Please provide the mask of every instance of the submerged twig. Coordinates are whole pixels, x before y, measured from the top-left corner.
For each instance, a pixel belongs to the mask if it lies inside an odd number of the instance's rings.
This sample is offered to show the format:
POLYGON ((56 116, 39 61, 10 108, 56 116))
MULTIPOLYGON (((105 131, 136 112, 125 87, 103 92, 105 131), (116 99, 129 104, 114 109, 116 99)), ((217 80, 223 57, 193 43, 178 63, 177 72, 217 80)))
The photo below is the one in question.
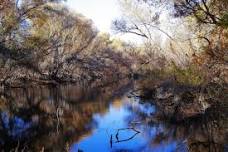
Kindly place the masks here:
POLYGON ((116 134, 116 139, 117 141, 115 143, 123 142, 128 141, 134 138, 136 135, 140 133, 140 131, 139 131, 134 128, 121 128, 123 129, 118 129, 118 130, 116 134), (120 140, 119 139, 119 131, 123 131, 124 130, 132 130, 136 133, 134 135, 126 139, 120 140))
POLYGON ((112 149, 113 140, 112 142, 112 133, 110 139, 110 145, 112 149))

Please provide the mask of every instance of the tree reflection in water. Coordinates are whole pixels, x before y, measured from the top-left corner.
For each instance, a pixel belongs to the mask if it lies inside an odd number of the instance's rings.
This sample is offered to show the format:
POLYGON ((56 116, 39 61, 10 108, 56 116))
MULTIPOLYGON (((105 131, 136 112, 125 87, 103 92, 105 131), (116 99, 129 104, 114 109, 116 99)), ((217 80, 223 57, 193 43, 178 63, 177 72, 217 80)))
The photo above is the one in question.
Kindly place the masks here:
POLYGON ((71 151, 103 151, 144 151, 148 152, 159 151, 193 151, 191 152, 210 151, 214 152, 221 151, 225 151, 225 147, 227 139, 227 117, 225 108, 219 108, 219 110, 213 108, 208 110, 205 115, 189 120, 184 121, 177 124, 161 118, 161 113, 155 106, 148 103, 142 103, 140 98, 128 98, 128 92, 135 86, 127 81, 115 84, 99 87, 65 86, 54 87, 40 86, 32 87, 25 89, 10 89, 1 92, 0 105, 0 148, 4 151, 16 150, 21 151, 71 151), (110 146, 110 138, 112 138, 112 146, 110 146), (134 128, 138 132, 135 136, 134 128), (118 132, 118 128, 123 130, 118 132), (118 133, 118 139, 115 138, 118 133))

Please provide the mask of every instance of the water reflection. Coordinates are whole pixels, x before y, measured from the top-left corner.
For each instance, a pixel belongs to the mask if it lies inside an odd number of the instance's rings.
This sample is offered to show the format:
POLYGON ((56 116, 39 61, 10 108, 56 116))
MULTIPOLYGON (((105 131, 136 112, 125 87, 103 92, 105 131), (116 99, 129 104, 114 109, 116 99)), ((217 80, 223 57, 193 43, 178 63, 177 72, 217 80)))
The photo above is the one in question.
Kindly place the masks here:
POLYGON ((152 105, 150 108, 147 104, 141 104, 137 101, 132 101, 134 100, 124 97, 119 100, 114 102, 109 106, 108 110, 105 115, 95 114, 93 118, 94 124, 97 124, 92 128, 94 128, 92 132, 89 136, 85 137, 79 141, 75 142, 75 144, 71 147, 71 151, 74 152, 79 150, 84 151, 95 151, 99 152, 100 151, 105 152, 114 151, 112 152, 123 151, 138 152, 142 151, 155 152, 161 151, 162 152, 171 152, 176 149, 177 141, 162 142, 158 145, 151 145, 151 141, 156 135, 158 131, 163 129, 163 125, 157 126, 151 126, 142 122, 141 121, 139 114, 143 113, 145 117, 153 114, 155 109, 152 105), (136 113, 136 110, 140 113, 136 113), (118 133, 118 138, 116 137, 118 133))
POLYGON ((225 111, 212 109, 208 110, 206 114, 197 118, 176 124, 161 118, 161 113, 155 106, 141 100, 140 98, 135 97, 129 98, 129 92, 135 87, 132 82, 125 81, 120 83, 99 87, 66 86, 56 87, 52 87, 38 86, 25 89, 12 89, 0 92, 0 149, 4 151, 16 150, 21 151, 51 151, 60 152, 67 151, 76 152, 80 151, 87 152, 168 152, 178 151, 183 152, 187 151, 198 152, 210 151, 215 152, 225 151, 227 136, 227 116, 225 111))

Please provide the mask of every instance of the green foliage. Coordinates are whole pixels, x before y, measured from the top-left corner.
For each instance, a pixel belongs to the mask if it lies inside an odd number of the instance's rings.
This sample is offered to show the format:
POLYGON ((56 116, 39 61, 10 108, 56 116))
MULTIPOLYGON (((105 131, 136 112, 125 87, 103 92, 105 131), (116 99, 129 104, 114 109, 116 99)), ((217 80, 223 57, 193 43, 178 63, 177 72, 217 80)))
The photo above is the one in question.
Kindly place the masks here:
POLYGON ((190 65, 184 68, 181 68, 177 66, 173 63, 170 67, 167 68, 166 72, 167 74, 171 74, 175 76, 176 80, 181 83, 195 86, 198 85, 202 84, 205 80, 205 74, 202 69, 193 64, 190 65))
POLYGON ((222 16, 221 23, 220 21, 221 26, 222 26, 226 28, 228 28, 228 12, 227 12, 222 16))
POLYGON ((176 80, 178 82, 184 85, 198 86, 205 82, 206 80, 206 72, 205 72, 201 69, 195 65, 193 64, 190 65, 186 67, 182 68, 177 66, 173 63, 172 64, 162 69, 156 69, 150 72, 150 77, 155 77, 161 79, 166 79, 174 77, 176 80))

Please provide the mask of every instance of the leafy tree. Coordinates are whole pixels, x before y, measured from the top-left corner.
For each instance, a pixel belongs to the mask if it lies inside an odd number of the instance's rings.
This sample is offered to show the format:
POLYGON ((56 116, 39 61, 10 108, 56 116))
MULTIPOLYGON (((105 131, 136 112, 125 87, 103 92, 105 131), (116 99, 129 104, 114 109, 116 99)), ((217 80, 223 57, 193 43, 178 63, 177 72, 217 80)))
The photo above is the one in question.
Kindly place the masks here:
POLYGON ((176 16, 187 16, 192 15, 196 18, 199 23, 208 24, 214 24, 220 26, 227 26, 227 17, 226 17, 228 6, 228 2, 225 0, 175 0, 174 2, 174 6, 176 10, 176 16))
POLYGON ((116 51, 117 47, 113 45, 111 40, 108 34, 97 34, 98 32, 91 20, 87 19, 81 14, 71 12, 63 5, 58 2, 60 1, 51 2, 39 0, 37 1, 28 1, 22 0, 19 6, 16 1, 10 1, 9 6, 4 5, 4 11, 0 13, 3 20, 1 20, 1 33, 4 37, 0 42, 0 60, 3 60, 3 65, 0 70, 6 78, 0 77, 2 81, 6 82, 21 79, 37 81, 48 81, 53 80, 57 82, 74 81, 78 79, 94 80, 96 78, 106 77, 108 72, 111 77, 115 71, 116 75, 128 70, 130 66, 130 62, 120 52, 116 51), (10 15, 8 11, 12 12, 14 16, 10 15), (126 69, 121 71, 121 67, 126 69), (113 71, 109 71, 112 67, 113 71))

